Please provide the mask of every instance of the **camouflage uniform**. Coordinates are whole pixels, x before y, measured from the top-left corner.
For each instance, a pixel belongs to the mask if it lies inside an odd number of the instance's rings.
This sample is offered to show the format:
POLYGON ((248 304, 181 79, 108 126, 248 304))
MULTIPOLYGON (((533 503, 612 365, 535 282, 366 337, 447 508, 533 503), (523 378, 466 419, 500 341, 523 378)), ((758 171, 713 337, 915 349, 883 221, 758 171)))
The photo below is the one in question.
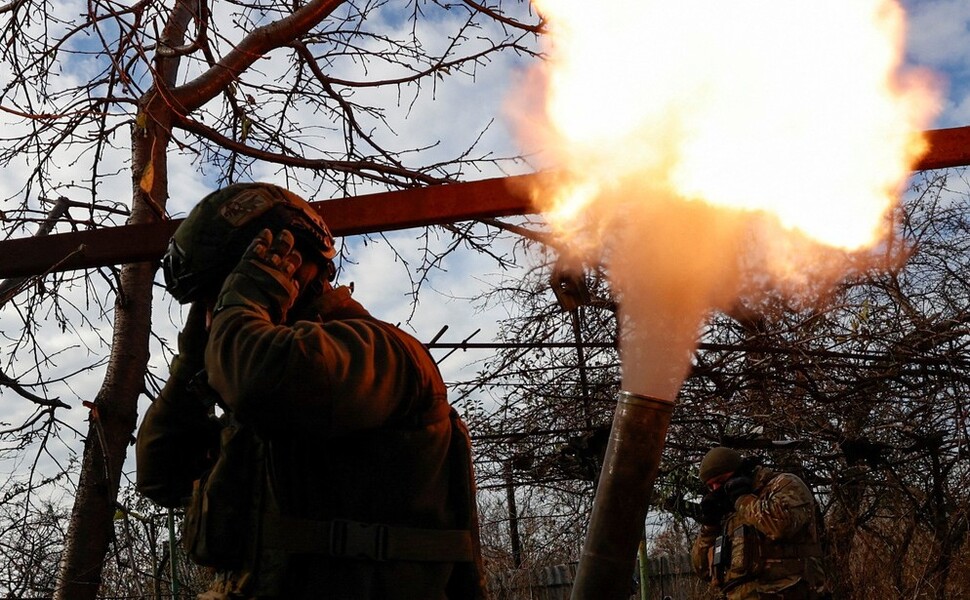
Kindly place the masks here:
MULTIPOLYGON (((373 318, 342 288, 331 290, 280 325, 274 324, 294 298, 292 283, 273 269, 240 267, 227 278, 205 347, 205 364, 209 383, 236 421, 256 430, 265 450, 265 483, 257 493, 266 500, 249 536, 255 549, 245 568, 219 572, 205 600, 237 598, 436 600, 478 598, 484 595, 467 430, 447 401, 445 387, 433 360, 419 342, 396 327, 373 318), (379 548, 354 532, 371 535, 379 531, 379 548), (454 545, 467 549, 468 559, 454 559, 454 545), (431 531, 459 541, 442 546, 431 531), (331 552, 338 537, 347 553, 331 552)), ((197 357, 179 354, 165 389, 148 411, 138 437, 138 487, 147 496, 169 506, 180 504, 188 494, 215 446, 212 419, 190 398, 197 393, 188 376, 197 357)))
POLYGON ((814 501, 810 491, 801 479, 789 473, 777 473, 759 466, 753 476, 753 492, 737 499, 734 511, 726 516, 720 527, 704 525, 693 547, 692 560, 695 571, 729 600, 772 598, 788 600, 814 599, 820 597, 824 579, 814 501), (730 555, 723 569, 712 569, 710 565, 716 540, 723 533, 731 539, 730 555))

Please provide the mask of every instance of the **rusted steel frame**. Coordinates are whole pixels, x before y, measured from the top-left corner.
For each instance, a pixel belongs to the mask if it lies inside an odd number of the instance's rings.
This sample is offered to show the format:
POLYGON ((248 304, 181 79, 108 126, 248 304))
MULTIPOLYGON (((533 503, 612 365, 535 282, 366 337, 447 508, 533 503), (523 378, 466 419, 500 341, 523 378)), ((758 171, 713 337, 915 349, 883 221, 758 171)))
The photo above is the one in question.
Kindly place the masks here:
MULTIPOLYGON (((342 198, 311 203, 320 211, 335 235, 342 236, 535 212, 527 194, 528 182, 536 175, 523 175, 342 198)), ((173 232, 182 220, 173 220, 154 223, 122 226, 52 235, 41 238, 24 238, 0 241, 0 279, 133 262, 156 260, 161 257, 173 232)))
POLYGON ((932 170, 970 165, 970 125, 961 127, 945 129, 931 130, 924 132, 929 148, 927 153, 914 167, 914 171, 932 170))
MULTIPOLYGON (((527 182, 537 175, 518 176, 436 186, 315 202, 334 231, 335 235, 349 235, 476 219, 535 212, 527 195, 527 182)), ((131 225, 52 235, 41 238, 24 238, 0 241, 0 279, 35 275, 50 271, 60 271, 158 259, 164 251, 168 240, 180 221, 173 220, 149 224, 131 225)), ((970 165, 970 126, 924 132, 929 144, 928 152, 913 169, 919 171, 970 165)))

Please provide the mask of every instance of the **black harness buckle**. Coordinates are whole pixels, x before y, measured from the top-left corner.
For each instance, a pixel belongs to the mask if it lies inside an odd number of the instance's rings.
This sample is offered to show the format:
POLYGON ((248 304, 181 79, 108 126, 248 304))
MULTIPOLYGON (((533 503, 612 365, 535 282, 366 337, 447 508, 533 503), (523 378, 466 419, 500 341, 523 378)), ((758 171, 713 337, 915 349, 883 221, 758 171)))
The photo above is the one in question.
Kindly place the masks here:
POLYGON ((329 541, 329 552, 330 556, 357 559, 367 559, 380 561, 387 560, 388 530, 387 525, 363 523, 345 520, 333 520, 331 523, 329 541))

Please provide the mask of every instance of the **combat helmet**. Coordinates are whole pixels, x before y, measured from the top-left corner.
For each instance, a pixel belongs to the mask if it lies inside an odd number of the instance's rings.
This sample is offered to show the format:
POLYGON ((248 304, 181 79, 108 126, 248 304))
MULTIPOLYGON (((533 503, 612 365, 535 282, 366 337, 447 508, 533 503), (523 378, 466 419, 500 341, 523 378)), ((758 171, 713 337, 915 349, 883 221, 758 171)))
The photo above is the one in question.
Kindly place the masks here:
POLYGON ((699 473, 700 480, 705 483, 710 480, 725 473, 738 471, 742 466, 743 460, 740 454, 736 451, 732 449, 724 447, 715 447, 708 452, 703 458, 700 464, 699 473))
POLYGON ((306 258, 315 254, 326 264, 328 276, 333 277, 332 260, 336 254, 333 237, 325 222, 307 201, 286 189, 268 183, 237 183, 217 190, 204 197, 191 211, 172 236, 162 262, 166 289, 182 304, 198 300, 207 294, 216 292, 259 231, 267 227, 275 233, 285 228, 293 233, 296 247, 306 258))

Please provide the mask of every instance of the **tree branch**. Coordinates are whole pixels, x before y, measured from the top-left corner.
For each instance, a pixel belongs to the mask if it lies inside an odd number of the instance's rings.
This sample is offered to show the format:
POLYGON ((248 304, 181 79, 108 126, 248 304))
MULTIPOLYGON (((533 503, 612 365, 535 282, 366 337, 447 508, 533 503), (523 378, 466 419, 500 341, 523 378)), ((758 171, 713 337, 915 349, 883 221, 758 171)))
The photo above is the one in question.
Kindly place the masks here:
POLYGON ((176 122, 183 129, 205 138, 226 149, 253 158, 283 165, 319 170, 325 169, 349 173, 355 173, 371 180, 399 187, 406 187, 422 184, 435 184, 446 183, 448 179, 434 177, 402 167, 398 167, 367 161, 345 161, 325 159, 310 159, 292 154, 275 153, 257 149, 232 139, 205 125, 186 116, 175 115, 176 122), (372 176, 365 175, 364 171, 371 171, 377 174, 372 176))
POLYGON ((249 34, 213 67, 190 82, 171 90, 171 95, 182 114, 189 114, 222 92, 236 80, 238 76, 269 51, 291 44, 293 40, 302 36, 328 16, 341 4, 344 0, 313 0, 289 16, 254 30, 249 34))

